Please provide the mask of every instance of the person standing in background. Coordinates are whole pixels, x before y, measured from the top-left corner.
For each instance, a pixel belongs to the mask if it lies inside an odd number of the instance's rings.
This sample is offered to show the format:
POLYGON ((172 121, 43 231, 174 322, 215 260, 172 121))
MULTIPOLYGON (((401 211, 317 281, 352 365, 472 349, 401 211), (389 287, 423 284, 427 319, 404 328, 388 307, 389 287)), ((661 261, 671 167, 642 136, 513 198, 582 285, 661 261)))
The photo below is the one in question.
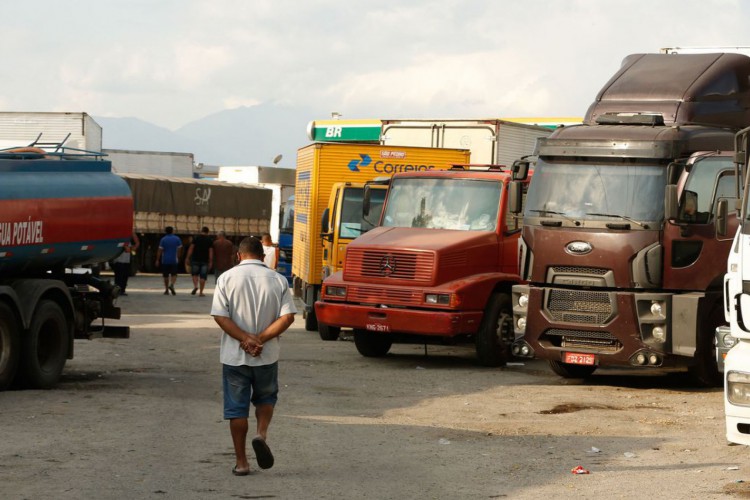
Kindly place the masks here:
POLYGON ((168 225, 165 229, 165 235, 160 241, 155 264, 157 268, 161 267, 165 288, 164 295, 168 295, 171 291, 171 295, 177 295, 174 286, 176 282, 178 271, 178 264, 182 249, 182 242, 180 238, 173 234, 174 228, 168 225))
POLYGON ((140 245, 140 241, 136 233, 133 232, 129 243, 126 243, 123 247, 123 252, 116 258, 112 262, 112 267, 114 274, 114 279, 115 283, 120 289, 120 296, 127 296, 126 289, 131 269, 131 255, 134 255, 140 245))
POLYGON ((212 246, 214 258, 214 267, 215 279, 218 280, 218 277, 224 272, 232 268, 235 263, 235 255, 233 243, 227 239, 224 231, 218 231, 217 237, 212 246))
POLYGON ((263 233, 261 240, 263 248, 264 254, 263 260, 265 264, 269 269, 276 270, 277 265, 278 261, 277 248, 273 244, 271 237, 269 233, 263 233))
POLYGON ((199 291, 199 296, 204 297, 204 290, 205 284, 209 270, 213 265, 214 252, 212 247, 213 243, 212 239, 208 236, 209 228, 204 226, 201 230, 201 234, 194 238, 188 249, 185 261, 185 265, 191 274, 194 287, 191 293, 193 296, 199 291))

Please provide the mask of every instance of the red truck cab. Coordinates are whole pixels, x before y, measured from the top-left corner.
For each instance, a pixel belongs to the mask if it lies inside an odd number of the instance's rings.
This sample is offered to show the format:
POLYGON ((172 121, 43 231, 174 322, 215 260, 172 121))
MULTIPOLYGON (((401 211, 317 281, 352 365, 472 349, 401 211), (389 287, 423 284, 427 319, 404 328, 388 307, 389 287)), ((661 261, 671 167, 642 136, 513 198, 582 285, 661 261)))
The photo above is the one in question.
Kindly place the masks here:
POLYGON ((513 338, 511 286, 519 282, 517 252, 521 220, 508 210, 510 197, 519 205, 521 201, 520 191, 511 197, 509 189, 511 174, 506 168, 486 167, 459 167, 445 171, 409 172, 394 175, 389 188, 379 226, 356 239, 349 245, 343 271, 331 275, 323 284, 321 299, 315 305, 319 322, 331 328, 353 327, 356 347, 363 356, 384 356, 394 342, 409 343, 474 343, 480 363, 490 366, 504 364, 513 338))

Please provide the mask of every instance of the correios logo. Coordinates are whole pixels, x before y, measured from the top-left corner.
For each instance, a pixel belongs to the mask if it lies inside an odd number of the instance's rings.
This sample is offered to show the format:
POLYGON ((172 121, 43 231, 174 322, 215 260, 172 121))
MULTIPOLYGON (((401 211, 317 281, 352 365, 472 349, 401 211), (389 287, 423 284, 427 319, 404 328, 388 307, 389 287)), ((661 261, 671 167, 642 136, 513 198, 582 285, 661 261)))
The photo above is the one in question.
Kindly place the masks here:
POLYGON ((371 164, 372 161, 370 156, 366 154, 360 154, 360 159, 354 159, 349 162, 348 167, 350 171, 356 172, 360 172, 359 167, 366 167, 371 164))
POLYGON ((350 160, 347 166, 350 171, 355 172, 360 172, 360 169, 372 165, 373 170, 378 173, 391 174, 399 172, 431 170, 435 168, 435 165, 417 164, 412 164, 406 163, 406 152, 383 150, 380 153, 380 160, 373 162, 370 155, 360 153, 358 158, 350 160), (403 160, 403 163, 393 163, 383 160, 403 160))

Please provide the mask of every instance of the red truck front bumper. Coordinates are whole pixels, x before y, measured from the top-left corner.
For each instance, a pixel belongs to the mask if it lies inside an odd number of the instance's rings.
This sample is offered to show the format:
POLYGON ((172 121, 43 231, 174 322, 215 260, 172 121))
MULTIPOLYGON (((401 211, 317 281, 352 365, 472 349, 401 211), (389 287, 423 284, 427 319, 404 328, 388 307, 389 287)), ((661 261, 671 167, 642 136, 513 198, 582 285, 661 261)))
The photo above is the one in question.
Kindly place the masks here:
POLYGON ((461 334, 475 334, 480 327, 483 311, 432 311, 397 308, 380 308, 342 303, 317 301, 315 305, 316 314, 319 322, 330 326, 347 327, 384 333, 404 333, 433 336, 453 336, 461 334))

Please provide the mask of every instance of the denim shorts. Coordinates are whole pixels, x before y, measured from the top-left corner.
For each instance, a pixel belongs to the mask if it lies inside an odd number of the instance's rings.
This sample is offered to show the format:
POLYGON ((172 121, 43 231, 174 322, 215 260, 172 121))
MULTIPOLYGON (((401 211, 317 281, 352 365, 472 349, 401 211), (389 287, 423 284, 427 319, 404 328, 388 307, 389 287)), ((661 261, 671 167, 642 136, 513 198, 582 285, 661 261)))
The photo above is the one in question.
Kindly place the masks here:
POLYGON ((191 265, 191 275, 195 276, 199 275, 200 279, 207 280, 208 268, 208 263, 204 262, 192 262, 191 265))
POLYGON ((243 365, 237 366, 223 365, 224 419, 248 418, 251 403, 255 406, 266 404, 275 405, 277 401, 278 391, 278 363, 260 366, 249 366, 243 365))

